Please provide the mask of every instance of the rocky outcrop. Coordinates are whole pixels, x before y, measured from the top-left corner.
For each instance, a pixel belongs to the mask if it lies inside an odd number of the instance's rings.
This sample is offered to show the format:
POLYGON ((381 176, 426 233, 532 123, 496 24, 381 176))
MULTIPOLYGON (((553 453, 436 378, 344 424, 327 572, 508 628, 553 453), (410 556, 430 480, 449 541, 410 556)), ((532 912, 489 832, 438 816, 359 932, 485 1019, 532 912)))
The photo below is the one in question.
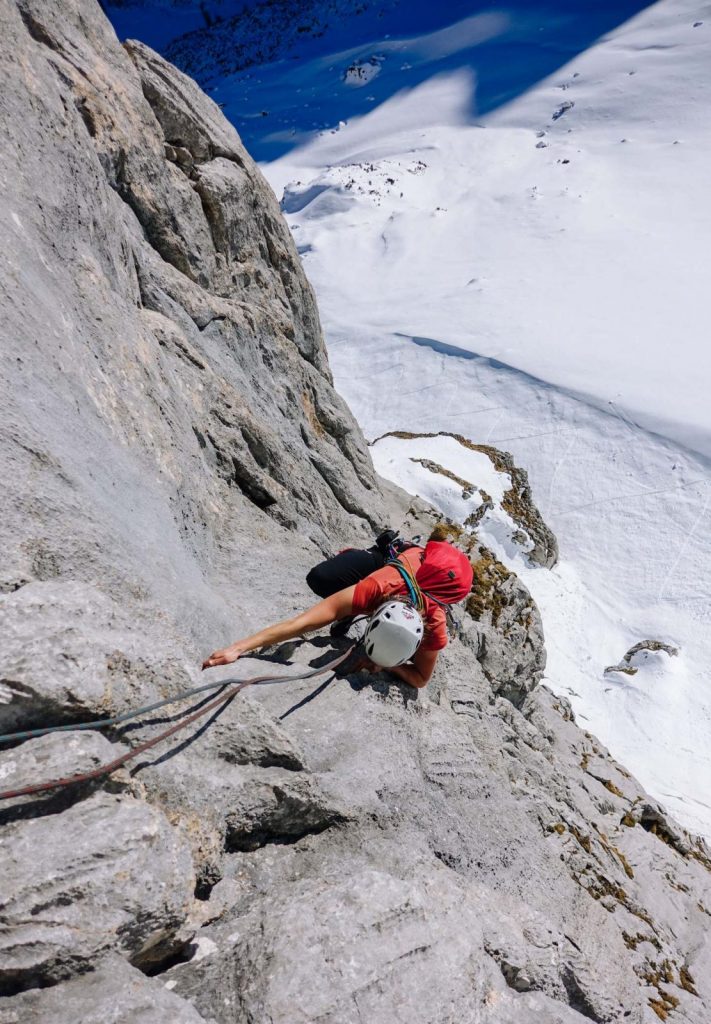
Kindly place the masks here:
MULTIPOLYGON (((458 531, 476 567, 476 585, 428 689, 417 692, 385 675, 345 671, 338 677, 252 688, 108 777, 16 798, 0 806, 0 1024, 73 1021, 339 1024, 358 1021, 655 1024, 673 1013, 693 1024, 709 1020, 711 860, 705 845, 679 828, 539 681, 546 661, 540 617, 526 590, 474 537, 458 531)), ((0 790, 95 770, 204 705, 205 693, 102 730, 76 728, 198 685, 200 654, 305 604, 304 573, 327 550, 362 541, 381 522, 426 536, 437 523, 422 503, 378 481, 358 427, 332 388, 313 298, 274 198, 219 110, 188 80, 139 43, 122 48, 93 0, 2 0, 4 245, 0 251, 4 337, 0 616, 0 731, 64 722, 69 731, 10 745, 0 751, 0 790)), ((324 664, 346 640, 324 635, 213 672, 215 682, 324 664)), ((541 533, 541 561, 554 558, 554 544, 541 533)))
POLYGON ((189 844, 161 813, 142 800, 98 792, 90 798, 61 812, 61 822, 49 815, 4 826, 0 859, 3 879, 0 913, 3 925, 0 983, 4 992, 53 983, 87 969, 105 953, 115 950, 143 969, 159 964, 191 934, 186 928, 193 904, 195 883, 189 844))
POLYGON ((471 594, 466 603, 467 618, 462 635, 463 642, 472 648, 494 692, 518 705, 542 678, 546 663, 543 630, 540 613, 528 590, 514 573, 510 571, 484 546, 473 540, 470 555, 474 569, 474 582, 471 594))
POLYGON ((617 665, 608 666, 604 669, 604 673, 621 673, 634 676, 638 671, 638 667, 635 663, 635 659, 642 660, 650 654, 655 654, 661 652, 670 657, 676 657, 679 653, 679 649, 669 644, 656 640, 643 640, 629 648, 617 665))
POLYGON ((84 1024, 167 1024, 208 1024, 189 1003, 172 994, 161 980, 148 977, 117 955, 109 955, 98 965, 97 969, 74 980, 50 988, 30 990, 17 999, 0 1002, 0 1024, 57 1024, 68 1021, 80 1021, 84 1024))
MULTIPOLYGON (((454 442, 460 456, 472 453, 485 456, 493 468, 508 483, 499 502, 495 502, 476 479, 468 480, 449 468, 433 460, 409 454, 410 460, 423 466, 432 474, 453 482, 462 488, 462 498, 468 500, 478 492, 479 504, 464 520, 464 525, 471 530, 478 529, 491 510, 507 523, 512 542, 533 564, 553 568, 557 562, 559 553, 557 539, 545 522, 533 499, 527 472, 516 465, 511 454, 486 444, 478 443, 460 434, 444 431, 429 433, 394 430, 385 433, 372 442, 373 447, 393 439, 402 442, 422 442, 439 439, 454 442)), ((452 451, 442 446, 442 459, 452 458, 452 451)), ((459 464, 462 460, 455 457, 454 464, 459 464)))

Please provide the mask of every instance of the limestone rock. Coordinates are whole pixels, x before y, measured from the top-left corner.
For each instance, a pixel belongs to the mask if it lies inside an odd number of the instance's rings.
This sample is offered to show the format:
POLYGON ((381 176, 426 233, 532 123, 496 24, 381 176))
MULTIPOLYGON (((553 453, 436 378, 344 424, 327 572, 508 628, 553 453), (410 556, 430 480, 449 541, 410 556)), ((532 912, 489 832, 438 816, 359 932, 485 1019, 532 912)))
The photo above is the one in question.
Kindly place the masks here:
POLYGON ((88 967, 106 951, 118 950, 138 966, 146 967, 159 962, 187 937, 195 884, 189 848, 162 813, 135 799, 99 793, 55 816, 16 822, 3 828, 0 844, 3 883, 0 898, 0 984, 5 992, 56 982, 88 967))
POLYGON ((158 979, 150 979, 118 956, 109 956, 92 970, 62 985, 46 989, 35 989, 0 1002, 0 1024, 63 1024, 66 1020, 85 1024, 167 1024, 209 1024, 191 1005, 174 994, 158 979))
MULTIPOLYGON (((31 739, 14 748, 0 751, 0 791, 16 790, 45 782, 63 779, 91 771, 118 758, 127 748, 110 742, 97 731, 88 730, 62 732, 31 739)), ((51 808, 62 807, 89 794, 96 785, 92 780, 57 791, 51 791, 40 799, 35 795, 16 797, 0 804, 0 823, 17 818, 34 816, 51 808)), ((126 770, 120 770, 112 775, 108 784, 114 792, 131 789, 131 781, 126 770)))
POLYGON ((292 551, 292 576, 300 578, 324 550, 368 537, 383 517, 382 498, 364 440, 345 404, 332 388, 314 299, 274 196, 219 109, 186 78, 138 43, 124 50, 94 0, 5 0, 1 98, 6 137, 0 158, 6 193, 7 241, 1 256, 5 365, 1 465, 5 489, 0 534, 4 557, 2 589, 11 591, 32 580, 74 579, 96 584, 122 606, 145 610, 155 627, 205 642, 206 628, 218 635, 237 617, 255 613, 251 579, 268 550, 280 563, 292 551))
POLYGON ((273 767, 265 768, 224 764, 210 756, 209 737, 204 750, 182 750, 180 762, 172 758, 145 767, 139 774, 149 799, 165 809, 171 820, 187 837, 190 843, 196 868, 199 895, 206 895, 222 875, 226 852, 241 850, 253 850, 267 844, 295 842, 307 835, 321 832, 348 819, 347 810, 334 799, 323 793, 317 781, 310 774, 273 767))
POLYGON ((428 877, 399 878, 377 869, 348 872, 347 878, 328 877, 295 884, 279 896, 267 895, 250 913, 211 930, 207 955, 167 972, 174 991, 192 1000, 204 1016, 214 1016, 219 1023, 260 1018, 265 1012, 275 1024, 304 1024, 317 1020, 329 1024, 361 1019, 373 1022, 405 1022, 413 1018, 435 1022, 475 1019, 484 1023, 516 1018, 516 1012, 546 1022, 574 1022, 579 1017, 560 1008, 543 993, 519 998, 508 991, 494 961, 482 953, 481 908, 474 890, 467 891, 446 868, 433 866, 428 877), (431 979, 447 975, 447 989, 431 985, 431 979))
POLYGON ((0 627, 4 640, 0 653, 0 727, 2 732, 104 717, 141 705, 146 700, 166 698, 195 684, 197 671, 184 654, 184 646, 172 640, 170 633, 157 623, 141 622, 137 613, 132 618, 118 604, 95 587, 77 581, 32 582, 18 590, 0 596, 0 627), (146 631, 153 637, 149 650, 145 642, 146 631))
MULTIPOLYGON (((248 693, 237 701, 233 702, 210 731, 209 744, 210 755, 230 765, 254 765, 264 768, 273 767, 286 769, 293 772, 305 770, 306 766, 303 753, 297 749, 287 731, 267 715, 259 702, 251 699, 248 693)), ((248 659, 243 659, 242 665, 250 664, 248 659)))
POLYGON ((467 614, 462 635, 464 642, 473 649, 495 693, 517 704, 536 686, 543 674, 546 662, 543 628, 539 611, 529 592, 521 580, 496 559, 493 553, 478 543, 470 555, 474 571, 472 592, 466 603, 467 614))

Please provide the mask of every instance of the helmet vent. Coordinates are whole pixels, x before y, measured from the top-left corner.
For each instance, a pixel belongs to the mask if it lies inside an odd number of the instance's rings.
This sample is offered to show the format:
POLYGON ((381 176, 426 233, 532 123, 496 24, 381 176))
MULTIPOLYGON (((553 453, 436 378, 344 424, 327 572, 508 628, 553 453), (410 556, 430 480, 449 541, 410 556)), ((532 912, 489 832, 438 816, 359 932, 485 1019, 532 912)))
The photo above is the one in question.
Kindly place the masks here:
POLYGON ((390 620, 391 616, 390 612, 386 611, 384 613, 384 617, 390 620))

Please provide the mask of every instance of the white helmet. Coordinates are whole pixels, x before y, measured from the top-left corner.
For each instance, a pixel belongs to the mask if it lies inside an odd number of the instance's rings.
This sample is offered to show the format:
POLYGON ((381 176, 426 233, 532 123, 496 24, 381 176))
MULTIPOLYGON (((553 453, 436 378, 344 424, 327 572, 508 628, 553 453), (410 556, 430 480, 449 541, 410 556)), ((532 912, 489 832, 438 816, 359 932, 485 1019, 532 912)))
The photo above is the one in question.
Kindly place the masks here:
POLYGON ((418 648, 423 637, 424 629, 422 618, 417 610, 409 604, 402 601, 390 601, 381 605, 370 618, 363 640, 366 655, 377 665, 384 668, 391 668, 402 664, 412 657, 418 648))

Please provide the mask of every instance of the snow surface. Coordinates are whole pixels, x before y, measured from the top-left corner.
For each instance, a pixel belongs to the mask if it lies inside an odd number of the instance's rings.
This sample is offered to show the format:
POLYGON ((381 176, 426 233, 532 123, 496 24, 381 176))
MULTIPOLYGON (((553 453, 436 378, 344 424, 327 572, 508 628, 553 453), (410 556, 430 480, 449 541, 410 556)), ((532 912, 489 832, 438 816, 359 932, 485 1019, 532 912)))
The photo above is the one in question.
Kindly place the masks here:
MULTIPOLYGON (((593 41, 583 24, 615 5, 511 4, 465 21, 465 4, 450 3, 450 22, 427 23, 424 4, 389 5, 381 24, 366 18, 356 46, 330 46, 328 33, 305 46, 299 61, 281 61, 220 79, 217 96, 241 129, 250 105, 268 110, 261 153, 288 137, 290 149, 264 169, 282 203, 317 294, 336 382, 371 440, 391 431, 454 432, 508 451, 528 470, 537 503, 560 542, 561 560, 553 572, 530 565, 498 506, 481 524, 482 539, 523 578, 541 608, 548 650, 547 685, 570 698, 577 716, 687 826, 711 837, 711 413, 708 407, 711 349, 708 341, 711 137, 708 115, 711 84, 711 3, 700 0, 661 0, 593 41), (635 642, 656 639, 680 648, 678 658, 660 654, 639 658, 637 675, 604 674, 635 642), (343 80, 349 65, 379 60, 379 74, 360 89, 343 80)), ((485 457, 466 461, 449 438, 416 441, 383 439, 372 448, 378 469, 462 521, 482 501, 478 492, 464 499, 460 485, 412 459, 428 459, 499 499, 502 483, 485 457)))

